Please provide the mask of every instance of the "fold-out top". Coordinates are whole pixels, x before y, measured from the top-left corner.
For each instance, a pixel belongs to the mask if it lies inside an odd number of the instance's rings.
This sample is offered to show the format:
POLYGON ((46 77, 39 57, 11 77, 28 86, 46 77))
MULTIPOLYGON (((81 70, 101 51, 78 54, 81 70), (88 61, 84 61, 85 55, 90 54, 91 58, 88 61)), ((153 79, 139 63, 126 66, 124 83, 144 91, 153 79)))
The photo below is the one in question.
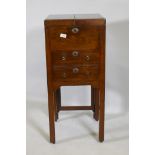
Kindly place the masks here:
POLYGON ((103 17, 99 14, 65 14, 61 15, 50 15, 46 18, 44 22, 45 22, 45 26, 47 27, 53 25, 51 26, 56 25, 67 25, 65 26, 70 25, 94 25, 96 26, 105 25, 106 21, 104 17, 103 17))

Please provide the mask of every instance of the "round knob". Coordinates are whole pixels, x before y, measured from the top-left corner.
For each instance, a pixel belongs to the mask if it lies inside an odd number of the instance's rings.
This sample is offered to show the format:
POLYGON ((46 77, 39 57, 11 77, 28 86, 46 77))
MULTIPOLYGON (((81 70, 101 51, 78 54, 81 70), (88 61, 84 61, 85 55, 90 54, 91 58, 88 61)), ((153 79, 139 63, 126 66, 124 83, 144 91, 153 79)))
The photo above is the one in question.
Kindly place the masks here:
POLYGON ((88 62, 90 59, 90 58, 87 54, 86 59, 88 62))
POLYGON ((78 73, 79 71, 79 69, 77 68, 73 68, 73 73, 78 73))
POLYGON ((66 77, 66 73, 64 71, 63 76, 65 79, 66 77))
POLYGON ((65 56, 62 56, 62 59, 63 61, 67 59, 66 58, 65 56))
POLYGON ((78 33, 79 32, 79 28, 74 27, 73 29, 72 27, 72 32, 74 33, 78 33))
POLYGON ((78 56, 79 52, 77 51, 73 51, 72 54, 74 56, 78 56))

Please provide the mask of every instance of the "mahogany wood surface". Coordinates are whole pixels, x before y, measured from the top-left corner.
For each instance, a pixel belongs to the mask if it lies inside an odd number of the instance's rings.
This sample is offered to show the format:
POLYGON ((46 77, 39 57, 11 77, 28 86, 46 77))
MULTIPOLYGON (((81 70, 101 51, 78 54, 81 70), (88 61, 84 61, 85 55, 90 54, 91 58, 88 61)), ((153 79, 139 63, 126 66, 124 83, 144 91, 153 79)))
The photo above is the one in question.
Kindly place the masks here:
POLYGON ((63 106, 59 109, 62 110, 93 110, 93 107, 91 106, 63 106))
POLYGON ((48 101, 49 113, 50 137, 50 142, 55 143, 55 123, 58 119, 59 111, 64 110, 92 110, 94 118, 97 122, 99 119, 99 140, 101 143, 104 139, 104 131, 105 99, 105 45, 106 25, 106 21, 103 17, 98 14, 76 14, 74 15, 51 15, 44 21, 45 29, 46 58, 47 70, 48 101), (80 85, 91 85, 91 106, 61 106, 61 86, 77 86, 80 85))
POLYGON ((74 50, 76 51, 70 50, 65 51, 67 50, 64 50, 54 51, 50 54, 53 54, 52 60, 54 65, 75 64, 94 64, 98 63, 99 57, 99 51, 98 49, 96 50, 84 50, 86 51, 80 50, 74 50), (73 56, 74 51, 75 52, 77 52, 77 56, 73 56))
POLYGON ((98 46, 98 36, 99 38, 98 32, 99 32, 97 27, 93 26, 89 27, 91 26, 83 27, 85 26, 77 26, 75 27, 79 29, 79 32, 77 33, 73 33, 72 30, 74 26, 69 27, 67 26, 61 26, 57 27, 51 26, 52 27, 48 28, 49 37, 50 41, 50 45, 52 50, 75 50, 82 49, 80 50, 96 49, 98 46), (61 34, 65 34, 67 35, 66 38, 64 38, 60 37, 61 34))

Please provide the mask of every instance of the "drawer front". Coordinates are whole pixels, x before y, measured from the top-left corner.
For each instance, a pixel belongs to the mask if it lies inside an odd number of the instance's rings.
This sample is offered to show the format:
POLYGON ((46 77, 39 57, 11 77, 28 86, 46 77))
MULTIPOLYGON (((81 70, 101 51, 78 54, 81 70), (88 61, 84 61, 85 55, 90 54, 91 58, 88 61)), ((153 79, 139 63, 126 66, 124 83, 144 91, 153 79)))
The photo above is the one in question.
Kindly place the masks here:
POLYGON ((97 27, 89 26, 91 27, 65 27, 59 26, 57 27, 50 27, 49 30, 49 38, 51 49, 56 50, 67 50, 78 49, 85 50, 92 49, 96 49, 98 46, 99 33, 97 27))
POLYGON ((79 80, 77 81, 82 80, 88 80, 86 81, 96 80, 98 76, 98 65, 80 66, 82 65, 72 65, 68 66, 54 66, 53 69, 53 79, 57 81, 61 80, 62 81, 68 81, 72 80, 70 81, 79 80))
POLYGON ((73 51, 56 51, 52 52, 52 60, 53 64, 94 64, 99 62, 99 52, 95 51, 86 51, 77 50, 73 51))

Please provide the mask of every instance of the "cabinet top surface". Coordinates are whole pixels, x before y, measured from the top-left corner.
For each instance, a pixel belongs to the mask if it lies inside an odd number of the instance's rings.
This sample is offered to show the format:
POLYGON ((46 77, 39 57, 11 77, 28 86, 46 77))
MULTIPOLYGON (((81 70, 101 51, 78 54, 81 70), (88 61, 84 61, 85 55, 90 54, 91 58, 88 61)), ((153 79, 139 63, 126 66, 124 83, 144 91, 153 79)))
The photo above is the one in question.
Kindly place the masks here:
POLYGON ((101 25, 105 25, 106 21, 106 19, 99 14, 64 14, 60 15, 49 15, 44 21, 46 27, 51 26, 59 26, 64 25, 68 26, 73 25, 96 25, 94 26, 101 25))
POLYGON ((105 19, 99 14, 58 14, 60 15, 56 14, 58 15, 50 15, 45 19, 48 20, 66 20, 64 19, 69 20, 73 20, 76 19, 74 20, 88 19, 105 19))

